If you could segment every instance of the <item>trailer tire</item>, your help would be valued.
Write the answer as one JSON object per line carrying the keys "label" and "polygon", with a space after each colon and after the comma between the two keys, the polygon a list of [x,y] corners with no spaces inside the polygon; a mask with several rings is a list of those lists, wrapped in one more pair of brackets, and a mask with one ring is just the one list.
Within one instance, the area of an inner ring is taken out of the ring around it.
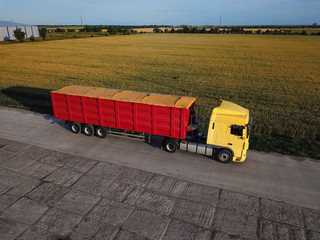
{"label": "trailer tire", "polygon": [[176,152],[178,145],[177,147],[177,142],[173,140],[167,139],[169,140],[164,140],[163,142],[163,146],[164,150],[170,153],[172,153]]}
{"label": "trailer tire", "polygon": [[81,124],[77,122],[71,122],[70,125],[70,129],[72,132],[77,134],[81,132]]}
{"label": "trailer tire", "polygon": [[100,138],[105,138],[107,135],[107,131],[104,127],[98,126],[96,127],[95,128],[95,135]]}
{"label": "trailer tire", "polygon": [[84,134],[84,135],[88,136],[92,136],[94,132],[94,130],[93,126],[89,124],[85,124],[83,127],[82,131]]}
{"label": "trailer tire", "polygon": [[229,150],[225,149],[223,149],[217,152],[219,153],[216,154],[216,158],[219,162],[224,163],[229,163],[232,159],[233,158],[232,154]]}

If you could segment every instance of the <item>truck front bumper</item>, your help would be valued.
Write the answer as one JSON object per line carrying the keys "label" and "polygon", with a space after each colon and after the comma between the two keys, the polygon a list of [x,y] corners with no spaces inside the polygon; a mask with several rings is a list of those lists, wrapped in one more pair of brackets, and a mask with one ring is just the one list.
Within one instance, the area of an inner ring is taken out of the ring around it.
{"label": "truck front bumper", "polygon": [[236,162],[241,162],[245,161],[247,154],[245,153],[240,157],[233,157],[233,161]]}

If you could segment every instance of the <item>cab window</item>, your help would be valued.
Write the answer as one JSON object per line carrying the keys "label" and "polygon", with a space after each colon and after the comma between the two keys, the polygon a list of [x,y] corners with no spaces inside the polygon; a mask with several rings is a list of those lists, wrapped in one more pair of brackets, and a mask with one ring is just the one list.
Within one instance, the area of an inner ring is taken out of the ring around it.
{"label": "cab window", "polygon": [[243,136],[243,132],[244,126],[232,125],[231,126],[231,134],[238,136]]}

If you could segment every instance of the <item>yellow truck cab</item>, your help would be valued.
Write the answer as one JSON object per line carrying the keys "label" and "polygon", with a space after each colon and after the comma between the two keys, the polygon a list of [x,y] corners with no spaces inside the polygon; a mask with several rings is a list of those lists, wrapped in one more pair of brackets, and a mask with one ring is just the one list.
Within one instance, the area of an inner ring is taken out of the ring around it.
{"label": "yellow truck cab", "polygon": [[[190,129],[192,129],[186,139],[179,141],[177,146],[178,146],[180,150],[204,155],[215,158],[222,163],[227,163],[231,161],[239,162],[243,162],[246,158],[249,142],[250,128],[252,123],[252,119],[249,114],[249,110],[238,105],[224,100],[219,100],[217,106],[213,109],[208,128],[208,135],[202,135],[197,129],[201,123],[198,119],[190,119]],[[174,140],[170,140],[165,141],[164,148],[166,151],[173,152],[175,151],[170,151],[174,145]]]}
{"label": "yellow truck cab", "polygon": [[213,109],[208,129],[207,141],[207,145],[211,146],[215,149],[218,149],[216,156],[219,161],[224,162],[228,162],[232,156],[232,161],[240,162],[245,161],[247,152],[249,145],[249,141],[250,127],[252,123],[252,119],[249,115],[249,110],[231,102],[219,100],[217,107]]}

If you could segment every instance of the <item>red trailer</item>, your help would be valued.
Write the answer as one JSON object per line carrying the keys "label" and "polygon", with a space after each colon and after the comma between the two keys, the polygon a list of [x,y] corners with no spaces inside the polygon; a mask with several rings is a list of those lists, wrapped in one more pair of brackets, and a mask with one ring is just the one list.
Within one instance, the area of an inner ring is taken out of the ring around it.
{"label": "red trailer", "polygon": [[176,96],[128,91],[121,91],[112,89],[88,87],[76,86],[68,86],[55,91],[51,91],[51,97],[55,117],[70,122],[72,132],[79,132],[82,130],[86,135],[92,135],[94,131],[98,137],[104,137],[110,131],[126,130],[126,132],[146,133],[150,135],[158,135],[171,138],[182,139],[186,139],[186,132],[190,130],[188,127],[190,116],[190,109],[192,109],[196,99],[192,97],[180,96]]}

